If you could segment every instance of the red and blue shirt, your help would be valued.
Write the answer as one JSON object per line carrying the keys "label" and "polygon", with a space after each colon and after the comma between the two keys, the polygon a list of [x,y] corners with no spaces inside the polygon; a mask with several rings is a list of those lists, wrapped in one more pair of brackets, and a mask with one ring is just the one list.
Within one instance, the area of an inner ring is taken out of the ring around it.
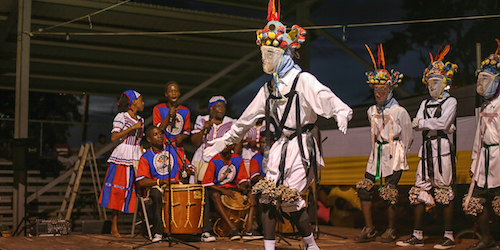
{"label": "red and blue shirt", "polygon": [[[165,130],[165,138],[172,140],[175,139],[175,135],[184,134],[189,135],[191,130],[190,117],[190,112],[188,108],[182,105],[179,105],[175,121],[173,125],[168,125]],[[162,103],[155,106],[153,110],[153,124],[158,127],[162,122],[169,114],[169,109],[166,103]]]}
{"label": "red and blue shirt", "polygon": [[262,164],[263,160],[263,156],[262,154],[258,152],[251,158],[250,163],[250,179],[254,178],[255,176],[259,176],[259,175],[264,177],[266,176],[264,172],[263,171]]}
{"label": "red and blue shirt", "polygon": [[[140,158],[137,172],[136,176],[136,182],[144,178],[149,178],[154,180],[159,179],[166,179],[172,176],[171,179],[179,179],[179,169],[182,167],[183,151],[179,151],[174,150],[174,147],[170,147],[171,150],[166,149],[162,151],[157,153],[150,149],[145,152]],[[171,171],[169,172],[169,167]]]}
{"label": "red and blue shirt", "polygon": [[223,161],[219,154],[212,158],[209,163],[205,174],[202,183],[203,186],[208,186],[215,185],[220,186],[226,188],[231,188],[235,187],[239,184],[249,180],[248,174],[244,165],[242,157],[232,152],[231,158],[229,163],[227,164]]}

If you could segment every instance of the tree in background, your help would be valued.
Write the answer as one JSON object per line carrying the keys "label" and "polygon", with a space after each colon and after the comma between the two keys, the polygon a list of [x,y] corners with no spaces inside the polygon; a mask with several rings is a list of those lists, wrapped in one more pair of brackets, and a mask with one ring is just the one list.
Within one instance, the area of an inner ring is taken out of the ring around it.
{"label": "tree in background", "polygon": [[[481,43],[483,53],[482,57],[495,49],[497,45],[494,39],[499,37],[500,18],[478,20],[439,22],[407,25],[407,29],[393,33],[393,37],[383,43],[386,50],[392,52],[387,54],[387,60],[391,63],[397,63],[400,57],[409,51],[414,50],[420,51],[419,60],[428,65],[430,61],[429,52],[435,55],[442,44],[451,44],[451,50],[446,59],[455,61],[459,67],[455,80],[454,86],[461,86],[475,83],[476,77],[476,43]],[[496,14],[500,13],[500,1],[492,0],[479,0],[475,1],[459,0],[438,1],[430,0],[417,1],[411,0],[403,0],[402,9],[406,12],[401,20],[410,20],[438,18]],[[420,84],[421,78],[407,80],[415,81],[415,93],[422,94],[426,92],[425,85]]]}

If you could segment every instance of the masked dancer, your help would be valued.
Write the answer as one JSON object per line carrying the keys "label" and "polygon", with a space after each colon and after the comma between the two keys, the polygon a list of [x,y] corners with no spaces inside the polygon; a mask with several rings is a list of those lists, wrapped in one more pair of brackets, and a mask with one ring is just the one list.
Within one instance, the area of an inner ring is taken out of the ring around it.
{"label": "masked dancer", "polygon": [[[303,71],[293,60],[296,51],[305,40],[306,31],[295,24],[288,34],[286,28],[279,20],[279,7],[276,9],[274,0],[270,0],[268,8],[268,22],[264,29],[257,31],[257,42],[262,53],[263,71],[274,77],[260,89],[256,96],[240,117],[223,137],[213,140],[204,151],[205,157],[212,157],[223,150],[226,146],[240,142],[250,128],[254,126],[258,119],[265,117],[266,130],[270,134],[269,125],[274,122],[274,133],[278,139],[272,146],[268,142],[272,139],[267,134],[263,165],[266,178],[255,185],[253,189],[261,192],[260,202],[263,203],[262,220],[264,235],[264,244],[266,249],[275,249],[275,229],[277,212],[277,206],[281,206],[281,211],[290,213],[292,222],[297,228],[306,249],[319,249],[314,239],[305,200],[298,194],[306,190],[315,178],[317,170],[324,167],[324,162],[319,152],[318,143],[311,133],[318,115],[328,118],[335,117],[340,131],[346,133],[348,121],[352,118],[352,110],[333,93],[330,89],[319,82],[312,74]],[[283,195],[279,196],[272,188],[273,184]],[[263,187],[270,184],[270,188]]]}

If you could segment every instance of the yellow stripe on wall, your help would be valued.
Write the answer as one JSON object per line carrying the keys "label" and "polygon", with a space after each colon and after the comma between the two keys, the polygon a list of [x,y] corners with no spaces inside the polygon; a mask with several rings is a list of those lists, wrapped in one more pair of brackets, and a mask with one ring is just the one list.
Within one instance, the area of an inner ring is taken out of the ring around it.
{"label": "yellow stripe on wall", "polygon": [[[321,185],[354,185],[364,177],[367,162],[369,157],[367,156],[353,156],[351,157],[331,157],[325,158],[325,167],[321,172]],[[469,175],[469,172],[472,160],[471,159],[472,151],[459,151],[457,154],[457,184],[465,184],[470,183],[471,179]],[[415,175],[419,160],[418,154],[409,154],[408,157],[409,170],[404,172],[399,183],[401,185],[414,185],[415,181]]]}

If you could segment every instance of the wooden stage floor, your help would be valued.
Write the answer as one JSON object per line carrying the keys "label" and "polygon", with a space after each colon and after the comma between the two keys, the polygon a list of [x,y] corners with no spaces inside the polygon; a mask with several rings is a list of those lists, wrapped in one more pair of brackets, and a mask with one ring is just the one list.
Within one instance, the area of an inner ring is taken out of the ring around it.
{"label": "wooden stage floor", "polygon": [[[0,249],[25,249],[29,250],[48,249],[98,249],[102,250],[121,249],[131,249],[135,246],[148,242],[143,236],[130,237],[129,235],[124,235],[120,238],[116,238],[109,235],[73,234],[72,235],[48,237],[18,237],[0,238]],[[321,249],[347,249],[351,250],[364,249],[404,249],[397,246],[393,243],[372,242],[368,243],[356,243],[352,240],[360,231],[360,229],[335,227],[329,226],[320,226],[321,232],[340,235],[347,237],[347,239],[332,236],[325,234],[321,234],[317,243]],[[217,250],[228,249],[235,250],[258,249],[263,249],[263,240],[246,242],[240,241],[229,241],[226,239],[219,239],[218,241],[209,243],[191,242],[189,243],[204,249]],[[156,243],[139,249],[164,248],[169,249],[184,250],[193,249],[182,244],[173,243],[171,248],[168,248],[169,242]],[[287,245],[284,241],[277,242],[277,249],[303,249],[302,241],[286,238],[291,245]],[[405,249],[432,249],[434,245],[441,239],[437,235],[429,238],[424,238],[426,245],[422,247],[403,248]],[[476,241],[473,239],[458,239],[456,249],[465,249]],[[407,235],[399,238],[406,239]]]}

